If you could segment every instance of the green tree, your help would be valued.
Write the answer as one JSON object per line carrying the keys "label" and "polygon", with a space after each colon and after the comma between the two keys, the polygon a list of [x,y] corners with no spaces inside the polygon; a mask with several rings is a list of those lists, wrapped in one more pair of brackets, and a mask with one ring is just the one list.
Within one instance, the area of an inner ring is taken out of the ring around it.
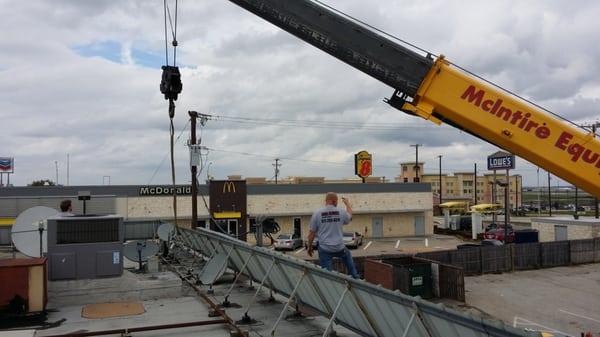
{"label": "green tree", "polygon": [[27,185],[30,186],[54,186],[56,185],[55,182],[54,182],[49,179],[43,179],[39,180],[36,180],[29,184]]}

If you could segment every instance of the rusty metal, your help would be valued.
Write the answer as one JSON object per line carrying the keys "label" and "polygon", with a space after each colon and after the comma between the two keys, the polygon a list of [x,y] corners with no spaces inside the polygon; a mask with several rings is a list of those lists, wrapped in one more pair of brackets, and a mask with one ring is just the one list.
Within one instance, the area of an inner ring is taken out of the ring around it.
{"label": "rusty metal", "polygon": [[[184,281],[191,287],[195,290],[198,295],[210,306],[210,308],[225,320],[227,324],[236,331],[236,336],[245,336],[246,334],[236,325],[234,320],[226,314],[224,310],[216,304],[196,285],[188,278],[183,275],[177,270],[171,268],[173,272],[174,272]],[[164,258],[160,259],[169,266],[173,265]]]}
{"label": "rusty metal", "polygon": [[178,323],[159,325],[148,326],[107,330],[80,332],[61,334],[46,336],[47,337],[79,337],[96,336],[118,334],[125,334],[129,333],[150,331],[168,329],[184,328],[189,327],[210,325],[219,324],[225,324],[229,322],[225,319],[220,319],[216,320],[212,320]]}

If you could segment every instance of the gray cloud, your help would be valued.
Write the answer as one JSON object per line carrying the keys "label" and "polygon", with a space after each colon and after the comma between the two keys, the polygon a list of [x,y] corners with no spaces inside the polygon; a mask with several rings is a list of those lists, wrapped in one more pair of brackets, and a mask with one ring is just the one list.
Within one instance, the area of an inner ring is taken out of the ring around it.
{"label": "gray cloud", "polygon": [[[259,157],[213,151],[208,154],[212,175],[220,178],[236,173],[251,176],[272,176],[272,156],[330,162],[321,164],[299,160],[283,160],[282,174],[352,177],[352,167],[334,163],[351,161],[353,153],[364,148],[375,154],[375,174],[392,177],[398,174],[397,163],[414,159],[414,151],[408,144],[422,143],[421,156],[428,172],[437,170],[436,156],[443,153],[445,170],[470,170],[476,161],[482,168],[486,156],[497,148],[461,132],[408,116],[381,103],[393,90],[226,1],[180,2],[179,31],[179,63],[183,65],[184,92],[177,104],[176,124],[177,134],[187,122],[187,109],[206,113],[257,118],[319,120],[406,125],[396,130],[304,128],[209,121],[202,132],[205,145],[221,150],[263,154]],[[19,186],[40,178],[54,178],[54,160],[60,163],[59,181],[64,184],[66,153],[71,155],[71,184],[100,184],[104,175],[111,175],[112,184],[148,183],[168,149],[167,105],[158,91],[161,63],[149,68],[131,52],[133,48],[156,56],[163,53],[162,8],[159,3],[143,1],[28,1],[11,4],[11,12],[0,23],[4,35],[0,42],[0,127],[2,156],[16,156],[16,173],[11,180]],[[560,1],[532,2],[507,1],[502,3],[425,1],[411,2],[385,0],[367,3],[356,0],[330,0],[329,4],[387,31],[447,57],[453,61],[571,119],[588,122],[600,118],[597,107],[600,96],[599,70],[600,48],[595,42],[600,4],[594,1],[580,1],[576,7]],[[104,55],[82,56],[73,49],[77,46],[87,46],[114,40],[122,52],[133,56],[133,64],[114,62]],[[178,181],[189,182],[187,150],[184,145],[188,136],[185,132],[176,146]],[[535,167],[520,160],[518,172],[532,185],[536,180]],[[151,182],[166,183],[170,180],[167,160]]]}

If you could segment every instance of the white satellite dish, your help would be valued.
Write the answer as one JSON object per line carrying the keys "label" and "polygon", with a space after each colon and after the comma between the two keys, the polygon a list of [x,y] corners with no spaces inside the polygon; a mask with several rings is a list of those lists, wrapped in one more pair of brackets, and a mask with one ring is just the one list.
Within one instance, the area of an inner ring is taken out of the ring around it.
{"label": "white satellite dish", "polygon": [[175,234],[175,227],[173,224],[167,223],[163,223],[158,227],[157,232],[158,237],[163,241],[167,241],[168,242],[172,239]]}
{"label": "white satellite dish", "polygon": [[[11,231],[11,237],[15,247],[22,253],[31,257],[40,257],[40,245],[41,243],[43,253],[47,253],[47,226],[46,219],[53,216],[57,215],[58,211],[52,208],[43,206],[35,206],[24,211],[17,217]],[[40,227],[42,230],[40,243]]]}

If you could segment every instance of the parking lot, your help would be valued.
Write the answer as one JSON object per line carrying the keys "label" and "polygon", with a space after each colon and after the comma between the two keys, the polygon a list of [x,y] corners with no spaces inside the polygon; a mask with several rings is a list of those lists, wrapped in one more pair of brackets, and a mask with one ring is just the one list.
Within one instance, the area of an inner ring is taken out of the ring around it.
{"label": "parking lot", "polygon": [[[412,253],[439,250],[452,249],[465,242],[453,236],[439,235],[434,235],[427,237],[412,237],[390,238],[371,239],[365,238],[361,246],[351,250],[353,256],[366,256],[384,254]],[[300,258],[309,258],[305,248],[301,248],[293,251],[283,251],[287,254]]]}
{"label": "parking lot", "polygon": [[461,309],[495,317],[513,326],[549,332],[557,336],[580,336],[582,332],[590,331],[596,334],[600,333],[600,266],[596,264],[581,265],[498,274],[489,274],[465,278],[466,300],[466,305],[458,305]]}

